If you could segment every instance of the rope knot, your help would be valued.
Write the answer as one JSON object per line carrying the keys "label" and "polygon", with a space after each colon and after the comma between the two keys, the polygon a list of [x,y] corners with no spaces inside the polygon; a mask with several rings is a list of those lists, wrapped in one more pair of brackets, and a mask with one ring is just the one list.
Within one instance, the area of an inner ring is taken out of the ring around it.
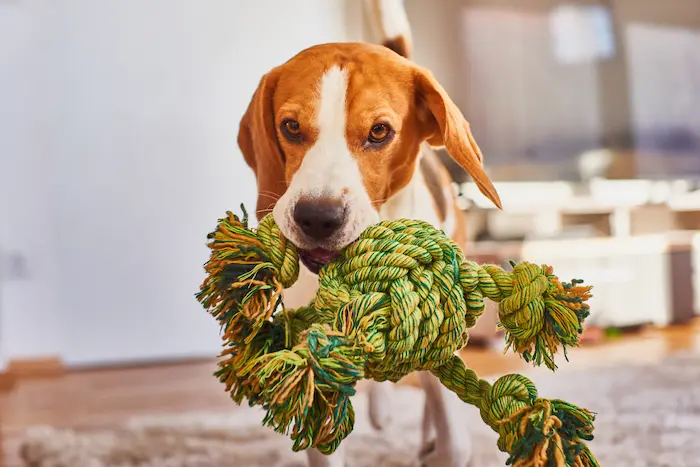
{"label": "rope knot", "polygon": [[588,411],[563,401],[538,398],[537,391],[533,383],[527,378],[521,375],[507,375],[498,379],[481,401],[480,408],[482,418],[499,433],[498,447],[511,455],[507,464],[516,467],[545,467],[551,465],[560,465],[585,467],[598,465],[583,442],[593,439],[592,435],[594,415]]}
{"label": "rope knot", "polygon": [[336,315],[335,327],[348,335],[366,335],[361,339],[353,338],[356,344],[370,342],[363,348],[373,350],[368,357],[367,374],[375,379],[396,381],[415,370],[432,368],[443,363],[466,344],[467,336],[466,306],[459,279],[459,266],[463,260],[461,250],[440,231],[428,223],[421,221],[402,220],[382,222],[365,230],[357,240],[340,253],[339,259],[326,266],[319,274],[319,289],[314,303],[320,313]]}
{"label": "rope knot", "polygon": [[541,266],[524,262],[515,265],[513,269],[513,287],[512,294],[501,301],[499,307],[500,325],[507,331],[507,344],[516,352],[521,354],[526,361],[539,365],[544,362],[547,367],[553,370],[557,368],[553,358],[561,345],[566,358],[566,347],[578,345],[583,321],[589,314],[589,307],[585,302],[590,296],[590,286],[581,286],[579,280],[574,280],[571,284],[563,283],[554,275],[550,266]]}
{"label": "rope knot", "polygon": [[[264,254],[277,272],[277,276],[283,288],[289,288],[297,281],[299,272],[299,264],[298,251],[294,245],[284,237],[280,229],[274,221],[273,216],[266,216],[261,220],[257,230],[258,236],[264,247]],[[247,227],[247,214],[243,221],[243,225]]]}
{"label": "rope knot", "polygon": [[518,425],[519,419],[523,412],[532,406],[532,402],[537,398],[537,391],[533,383],[527,378],[521,375],[513,374],[500,377],[490,388],[481,401],[480,408],[482,419],[491,426],[495,426],[500,435],[499,442],[499,448],[505,452],[510,452],[513,444],[516,440],[514,427]]}

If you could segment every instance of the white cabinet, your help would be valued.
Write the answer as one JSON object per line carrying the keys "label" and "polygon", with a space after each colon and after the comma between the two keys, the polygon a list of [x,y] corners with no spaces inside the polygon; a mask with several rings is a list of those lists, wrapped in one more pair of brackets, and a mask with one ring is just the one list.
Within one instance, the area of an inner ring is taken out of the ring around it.
{"label": "white cabinet", "polygon": [[561,279],[567,281],[573,278],[584,279],[586,284],[593,285],[593,296],[590,301],[591,315],[589,322],[605,326],[631,326],[648,323],[659,325],[665,325],[686,321],[693,316],[700,302],[694,290],[698,289],[696,276],[693,272],[693,260],[697,269],[700,264],[700,254],[693,252],[693,244],[700,246],[698,235],[692,232],[671,232],[666,234],[631,237],[540,241],[524,242],[522,252],[522,259],[533,262],[550,264]]}

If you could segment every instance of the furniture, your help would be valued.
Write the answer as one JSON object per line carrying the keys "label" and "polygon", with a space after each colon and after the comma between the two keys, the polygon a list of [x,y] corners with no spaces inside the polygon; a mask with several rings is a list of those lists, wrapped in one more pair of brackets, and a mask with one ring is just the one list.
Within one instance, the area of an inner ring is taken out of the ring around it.
{"label": "furniture", "polygon": [[700,286],[694,278],[693,263],[699,264],[696,245],[700,245],[700,232],[672,231],[667,233],[619,238],[572,239],[545,241],[527,241],[522,244],[522,256],[529,260],[553,265],[557,274],[563,279],[580,277],[594,286],[594,294],[590,302],[592,313],[589,322],[596,325],[624,327],[645,324],[665,325],[687,323],[695,315],[697,300],[695,290]]}
{"label": "furniture", "polygon": [[[649,323],[663,325],[686,322],[700,312],[700,191],[693,191],[693,184],[685,181],[595,180],[586,184],[525,182],[496,184],[503,201],[504,209],[500,211],[490,206],[471,183],[462,184],[459,191],[476,206],[469,214],[468,228],[475,227],[482,231],[477,235],[471,235],[470,256],[486,254],[501,260],[511,255],[518,259],[551,264],[563,279],[581,277],[594,287],[594,296],[591,301],[592,315],[588,322],[593,325],[626,327]],[[487,317],[484,324],[491,326]]]}

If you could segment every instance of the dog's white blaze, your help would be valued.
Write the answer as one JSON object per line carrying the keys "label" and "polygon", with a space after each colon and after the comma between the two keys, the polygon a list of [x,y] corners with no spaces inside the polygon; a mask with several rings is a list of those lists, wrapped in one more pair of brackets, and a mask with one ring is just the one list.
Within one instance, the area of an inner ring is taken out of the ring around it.
{"label": "dog's white blaze", "polygon": [[344,199],[347,207],[347,222],[332,241],[340,247],[356,239],[365,228],[378,221],[378,214],[373,208],[363,183],[362,175],[356,160],[350,151],[346,139],[346,98],[348,83],[346,71],[334,65],[321,78],[319,83],[316,127],[319,131],[317,140],[305,156],[288,189],[275,206],[273,213],[284,234],[299,246],[304,247],[304,242],[297,233],[292,216],[294,206],[297,200],[302,197]]}
{"label": "dog's white blaze", "polygon": [[361,176],[358,165],[348,149],[345,137],[346,117],[347,74],[338,67],[333,67],[322,76],[319,85],[319,100],[316,118],[316,126],[319,131],[317,141],[305,156],[298,171],[293,178],[290,189],[296,188],[305,191],[304,196],[323,196],[340,197],[345,184],[356,185],[361,183]]}

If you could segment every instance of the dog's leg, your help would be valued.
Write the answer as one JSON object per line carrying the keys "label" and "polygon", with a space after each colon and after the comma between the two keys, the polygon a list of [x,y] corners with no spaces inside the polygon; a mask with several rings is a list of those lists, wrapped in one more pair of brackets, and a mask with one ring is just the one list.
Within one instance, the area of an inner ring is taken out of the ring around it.
{"label": "dog's leg", "polygon": [[424,403],[421,430],[421,443],[420,454],[421,458],[435,450],[434,441],[434,427],[435,425],[434,414],[437,409],[434,407],[435,399],[427,396],[427,391],[424,390],[426,397]]}
{"label": "dog's leg", "polygon": [[[441,382],[432,374],[425,372],[420,372],[419,377],[426,394],[426,405],[424,413],[423,430],[431,420],[436,436],[433,443],[427,442],[420,454],[422,465],[426,467],[467,467],[470,462],[472,451],[471,440],[466,427],[465,417],[468,415],[465,409],[465,404],[453,393],[443,386]],[[427,438],[429,433],[423,433],[423,439]]]}
{"label": "dog's leg", "polygon": [[345,457],[342,443],[332,455],[325,455],[314,449],[309,449],[307,452],[308,463],[309,467],[344,467],[345,463]]}
{"label": "dog's leg", "polygon": [[376,430],[381,430],[389,424],[391,420],[391,402],[389,394],[392,389],[392,383],[388,382],[379,382],[371,381],[369,384],[368,401],[370,422]]}

